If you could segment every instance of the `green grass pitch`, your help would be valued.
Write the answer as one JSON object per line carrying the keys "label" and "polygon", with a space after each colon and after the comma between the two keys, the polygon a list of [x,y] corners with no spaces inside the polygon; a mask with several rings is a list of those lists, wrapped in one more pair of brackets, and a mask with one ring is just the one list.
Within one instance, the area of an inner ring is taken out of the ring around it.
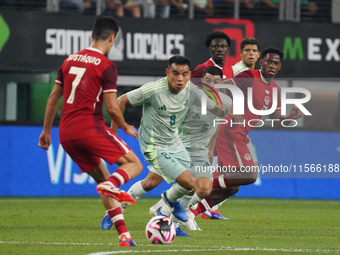
{"label": "green grass pitch", "polygon": [[0,254],[49,254],[94,254],[98,255],[115,254],[208,254],[302,254],[340,254],[340,201],[295,200],[230,198],[220,209],[221,213],[231,219],[230,221],[196,219],[203,231],[186,231],[193,237],[189,238],[178,237],[169,245],[150,245],[144,235],[145,225],[151,217],[148,213],[149,209],[158,199],[154,198],[142,198],[124,212],[127,226],[138,247],[119,247],[117,234],[115,230],[103,231],[100,227],[100,223],[104,210],[99,198],[92,198],[74,197],[72,198],[0,198]]}

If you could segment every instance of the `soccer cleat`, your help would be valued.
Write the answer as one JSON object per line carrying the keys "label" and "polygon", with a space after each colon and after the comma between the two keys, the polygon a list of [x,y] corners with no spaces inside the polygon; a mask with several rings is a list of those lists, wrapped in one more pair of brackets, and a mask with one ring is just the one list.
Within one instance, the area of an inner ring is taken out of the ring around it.
{"label": "soccer cleat", "polygon": [[200,215],[202,219],[211,219],[211,212],[210,211],[206,211],[200,214]]}
{"label": "soccer cleat", "polygon": [[215,212],[211,212],[211,219],[224,220],[230,220],[230,219],[223,216],[216,210]]}
{"label": "soccer cleat", "polygon": [[220,214],[218,210],[214,210],[216,211],[208,211],[201,214],[201,218],[204,219],[208,219],[225,220],[230,220],[230,219],[225,217]]}
{"label": "soccer cleat", "polygon": [[177,227],[176,230],[176,237],[191,237],[191,236],[184,232],[181,228],[182,227]]}
{"label": "soccer cleat", "polygon": [[157,216],[158,215],[156,211],[159,209],[157,208],[159,208],[166,205],[162,199],[160,199],[156,204],[151,207],[150,206],[149,213],[150,214],[154,216]]}
{"label": "soccer cleat", "polygon": [[117,188],[110,182],[101,182],[103,183],[99,183],[96,188],[98,193],[101,194],[113,197],[114,198],[119,202],[124,205],[131,205],[135,203],[135,200],[128,194],[124,191]]}
{"label": "soccer cleat", "polygon": [[161,196],[162,196],[162,198],[166,204],[170,209],[173,215],[180,221],[184,222],[188,221],[188,218],[186,214],[179,201],[175,202],[170,201],[167,197],[166,195],[166,191],[164,191]]}
{"label": "soccer cleat", "polygon": [[200,228],[195,220],[195,215],[189,210],[187,210],[186,213],[188,217],[188,221],[186,222],[181,222],[182,226],[188,230],[191,230],[199,231],[203,230],[201,229]]}
{"label": "soccer cleat", "polygon": [[109,230],[113,225],[113,224],[109,215],[107,214],[102,218],[101,223],[101,228],[104,230]]}
{"label": "soccer cleat", "polygon": [[119,246],[137,246],[137,245],[133,239],[131,238],[127,238],[126,235],[123,234],[120,239],[119,244]]}
{"label": "soccer cleat", "polygon": [[122,212],[130,205],[123,204],[120,205]]}
{"label": "soccer cleat", "polygon": [[158,215],[157,212],[161,207],[156,207],[156,204],[154,205],[151,207],[150,206],[149,213],[150,215],[154,216],[154,217]]}
{"label": "soccer cleat", "polygon": [[162,214],[161,209],[162,207],[158,208],[156,211],[156,215],[154,216],[163,216],[168,217],[166,215]]}

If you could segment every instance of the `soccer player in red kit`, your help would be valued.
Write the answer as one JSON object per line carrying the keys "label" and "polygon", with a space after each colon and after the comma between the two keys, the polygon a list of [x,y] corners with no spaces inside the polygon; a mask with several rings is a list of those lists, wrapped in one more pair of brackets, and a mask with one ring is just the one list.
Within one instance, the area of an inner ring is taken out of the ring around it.
{"label": "soccer player in red kit", "polygon": [[208,49],[212,57],[204,63],[199,65],[192,71],[191,79],[194,83],[196,78],[198,82],[199,82],[203,74],[204,69],[209,66],[215,66],[221,69],[223,73],[223,79],[229,78],[233,78],[233,71],[231,66],[225,63],[226,56],[228,52],[231,45],[231,40],[228,35],[220,31],[213,31],[206,36],[205,41],[205,45]]}
{"label": "soccer player in red kit", "polygon": [[[277,105],[276,109],[269,117],[272,119],[279,119],[274,124],[279,124],[285,119],[297,119],[304,115],[298,108],[294,106],[288,117],[281,117],[280,104],[279,88],[273,79],[281,68],[281,62],[284,55],[281,50],[274,48],[268,48],[262,51],[260,64],[261,70],[247,70],[241,73],[231,80],[237,87],[241,89],[245,97],[245,112],[243,116],[244,124],[235,124],[235,120],[232,116],[228,115],[225,119],[229,122],[222,125],[216,140],[215,151],[219,160],[218,165],[221,167],[235,166],[237,171],[228,171],[213,179],[213,190],[210,195],[200,202],[197,209],[192,211],[196,215],[210,209],[213,206],[223,201],[229,197],[227,191],[228,187],[233,189],[237,188],[241,185],[246,185],[254,183],[257,178],[257,169],[247,146],[249,139],[246,137],[251,129],[261,117],[261,116],[251,112],[247,105],[247,88],[251,86],[253,90],[252,100],[254,108],[258,110],[270,109],[272,106],[272,101],[275,96],[277,100]],[[254,170],[248,172],[239,170],[244,167]],[[273,94],[273,88],[277,88],[277,94]],[[255,120],[250,122],[248,126],[248,120]],[[232,120],[234,123],[231,125]]]}
{"label": "soccer player in red kit", "polygon": [[[63,96],[63,101],[59,131],[60,141],[64,149],[81,170],[91,176],[98,183],[97,190],[101,194],[102,203],[116,228],[120,239],[119,246],[137,246],[126,228],[120,204],[134,204],[134,199],[118,187],[122,185],[139,174],[142,170],[142,165],[138,158],[125,143],[110,129],[104,124],[102,106],[104,101],[109,115],[126,134],[138,137],[138,133],[134,127],[126,123],[117,103],[116,93],[117,69],[115,64],[108,60],[106,56],[114,43],[119,27],[112,17],[99,16],[94,22],[91,46],[69,56],[59,69],[54,88],[47,102],[43,130],[39,138],[39,147],[47,150],[52,141],[50,136],[53,120],[57,110],[59,99]],[[120,167],[111,175],[101,159],[102,158],[110,164],[116,163]]]}

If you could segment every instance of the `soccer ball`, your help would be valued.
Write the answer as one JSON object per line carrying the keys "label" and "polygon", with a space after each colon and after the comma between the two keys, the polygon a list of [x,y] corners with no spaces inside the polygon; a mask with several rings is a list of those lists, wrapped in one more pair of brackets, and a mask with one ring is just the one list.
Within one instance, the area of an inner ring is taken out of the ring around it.
{"label": "soccer ball", "polygon": [[172,220],[167,217],[163,216],[155,216],[147,223],[145,231],[146,238],[148,239],[150,243],[155,244],[170,244],[174,239],[176,235],[176,229],[174,224]]}

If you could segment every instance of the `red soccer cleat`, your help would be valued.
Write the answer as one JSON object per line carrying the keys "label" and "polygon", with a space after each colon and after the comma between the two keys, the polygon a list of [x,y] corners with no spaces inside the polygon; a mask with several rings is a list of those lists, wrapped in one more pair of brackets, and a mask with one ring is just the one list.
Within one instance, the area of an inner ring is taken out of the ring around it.
{"label": "red soccer cleat", "polygon": [[119,242],[119,246],[127,246],[125,247],[132,246],[137,246],[137,245],[132,238],[127,238],[126,235],[122,235]]}
{"label": "red soccer cleat", "polygon": [[113,197],[114,198],[119,202],[124,205],[131,205],[135,203],[135,200],[128,194],[124,191],[117,188],[110,182],[101,182],[103,183],[99,183],[96,188],[98,193]]}

